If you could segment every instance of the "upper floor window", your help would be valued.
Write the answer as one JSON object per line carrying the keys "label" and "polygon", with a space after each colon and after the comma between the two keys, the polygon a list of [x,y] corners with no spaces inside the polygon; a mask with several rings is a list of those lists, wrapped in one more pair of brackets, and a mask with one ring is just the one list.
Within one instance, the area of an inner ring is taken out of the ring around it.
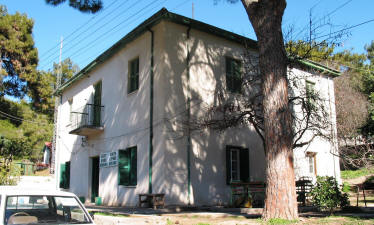
{"label": "upper floor window", "polygon": [[73,98],[72,98],[68,100],[69,108],[69,122],[72,123],[73,121],[73,113],[72,115],[73,109],[72,107],[73,103]]}
{"label": "upper floor window", "polygon": [[308,109],[313,109],[316,105],[316,98],[315,83],[310,81],[306,80],[306,90],[307,106],[310,108]]}
{"label": "upper floor window", "polygon": [[241,62],[238,60],[228,57],[226,57],[226,82],[227,90],[233,93],[239,93],[241,92],[242,80],[242,75]]}
{"label": "upper floor window", "polygon": [[309,166],[309,173],[313,175],[317,175],[316,166],[316,153],[312,152],[307,152],[307,154],[306,154]]}
{"label": "upper floor window", "polygon": [[136,91],[139,87],[139,57],[137,57],[137,58],[130,61],[128,66],[129,70],[128,75],[128,93],[130,93]]}

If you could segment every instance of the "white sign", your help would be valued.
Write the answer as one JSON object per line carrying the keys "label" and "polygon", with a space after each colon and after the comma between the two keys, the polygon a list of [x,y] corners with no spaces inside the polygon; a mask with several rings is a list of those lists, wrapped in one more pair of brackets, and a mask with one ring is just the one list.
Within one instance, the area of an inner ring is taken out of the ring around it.
{"label": "white sign", "polygon": [[100,156],[100,167],[106,167],[117,166],[118,162],[118,152],[109,152],[105,153],[101,153]]}
{"label": "white sign", "polygon": [[101,153],[100,156],[100,167],[108,167],[109,163],[109,153]]}
{"label": "white sign", "polygon": [[110,152],[109,155],[109,166],[116,166],[118,162],[118,153],[116,152]]}

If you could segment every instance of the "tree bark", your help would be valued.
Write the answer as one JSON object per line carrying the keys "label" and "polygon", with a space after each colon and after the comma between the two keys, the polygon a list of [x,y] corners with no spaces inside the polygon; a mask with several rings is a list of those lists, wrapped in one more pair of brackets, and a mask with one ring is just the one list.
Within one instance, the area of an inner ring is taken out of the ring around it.
{"label": "tree bark", "polygon": [[265,205],[262,217],[266,220],[273,218],[298,219],[295,184],[295,180],[293,160],[293,151],[292,147],[293,141],[292,121],[291,112],[288,105],[287,55],[285,51],[281,26],[283,14],[286,7],[286,0],[241,0],[245,8],[254,29],[258,40],[259,58],[259,64],[262,80],[263,103],[264,119],[265,153],[266,157],[266,192]]}

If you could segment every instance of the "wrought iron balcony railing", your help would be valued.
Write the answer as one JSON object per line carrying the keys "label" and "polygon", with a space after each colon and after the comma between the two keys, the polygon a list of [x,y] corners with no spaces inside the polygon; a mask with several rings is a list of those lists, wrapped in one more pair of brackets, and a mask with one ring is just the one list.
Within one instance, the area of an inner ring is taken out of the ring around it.
{"label": "wrought iron balcony railing", "polygon": [[70,134],[75,134],[85,136],[99,132],[101,132],[104,128],[102,119],[104,115],[104,106],[91,104],[87,104],[82,107],[76,110],[72,111],[70,116],[71,124],[71,129]]}

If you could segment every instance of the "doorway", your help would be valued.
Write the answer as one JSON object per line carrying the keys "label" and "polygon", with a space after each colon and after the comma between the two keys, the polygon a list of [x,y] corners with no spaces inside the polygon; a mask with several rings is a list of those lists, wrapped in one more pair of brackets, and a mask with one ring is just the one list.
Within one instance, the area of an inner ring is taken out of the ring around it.
{"label": "doorway", "polygon": [[91,158],[92,162],[91,185],[91,202],[93,203],[95,202],[95,198],[99,196],[99,157],[93,157]]}

